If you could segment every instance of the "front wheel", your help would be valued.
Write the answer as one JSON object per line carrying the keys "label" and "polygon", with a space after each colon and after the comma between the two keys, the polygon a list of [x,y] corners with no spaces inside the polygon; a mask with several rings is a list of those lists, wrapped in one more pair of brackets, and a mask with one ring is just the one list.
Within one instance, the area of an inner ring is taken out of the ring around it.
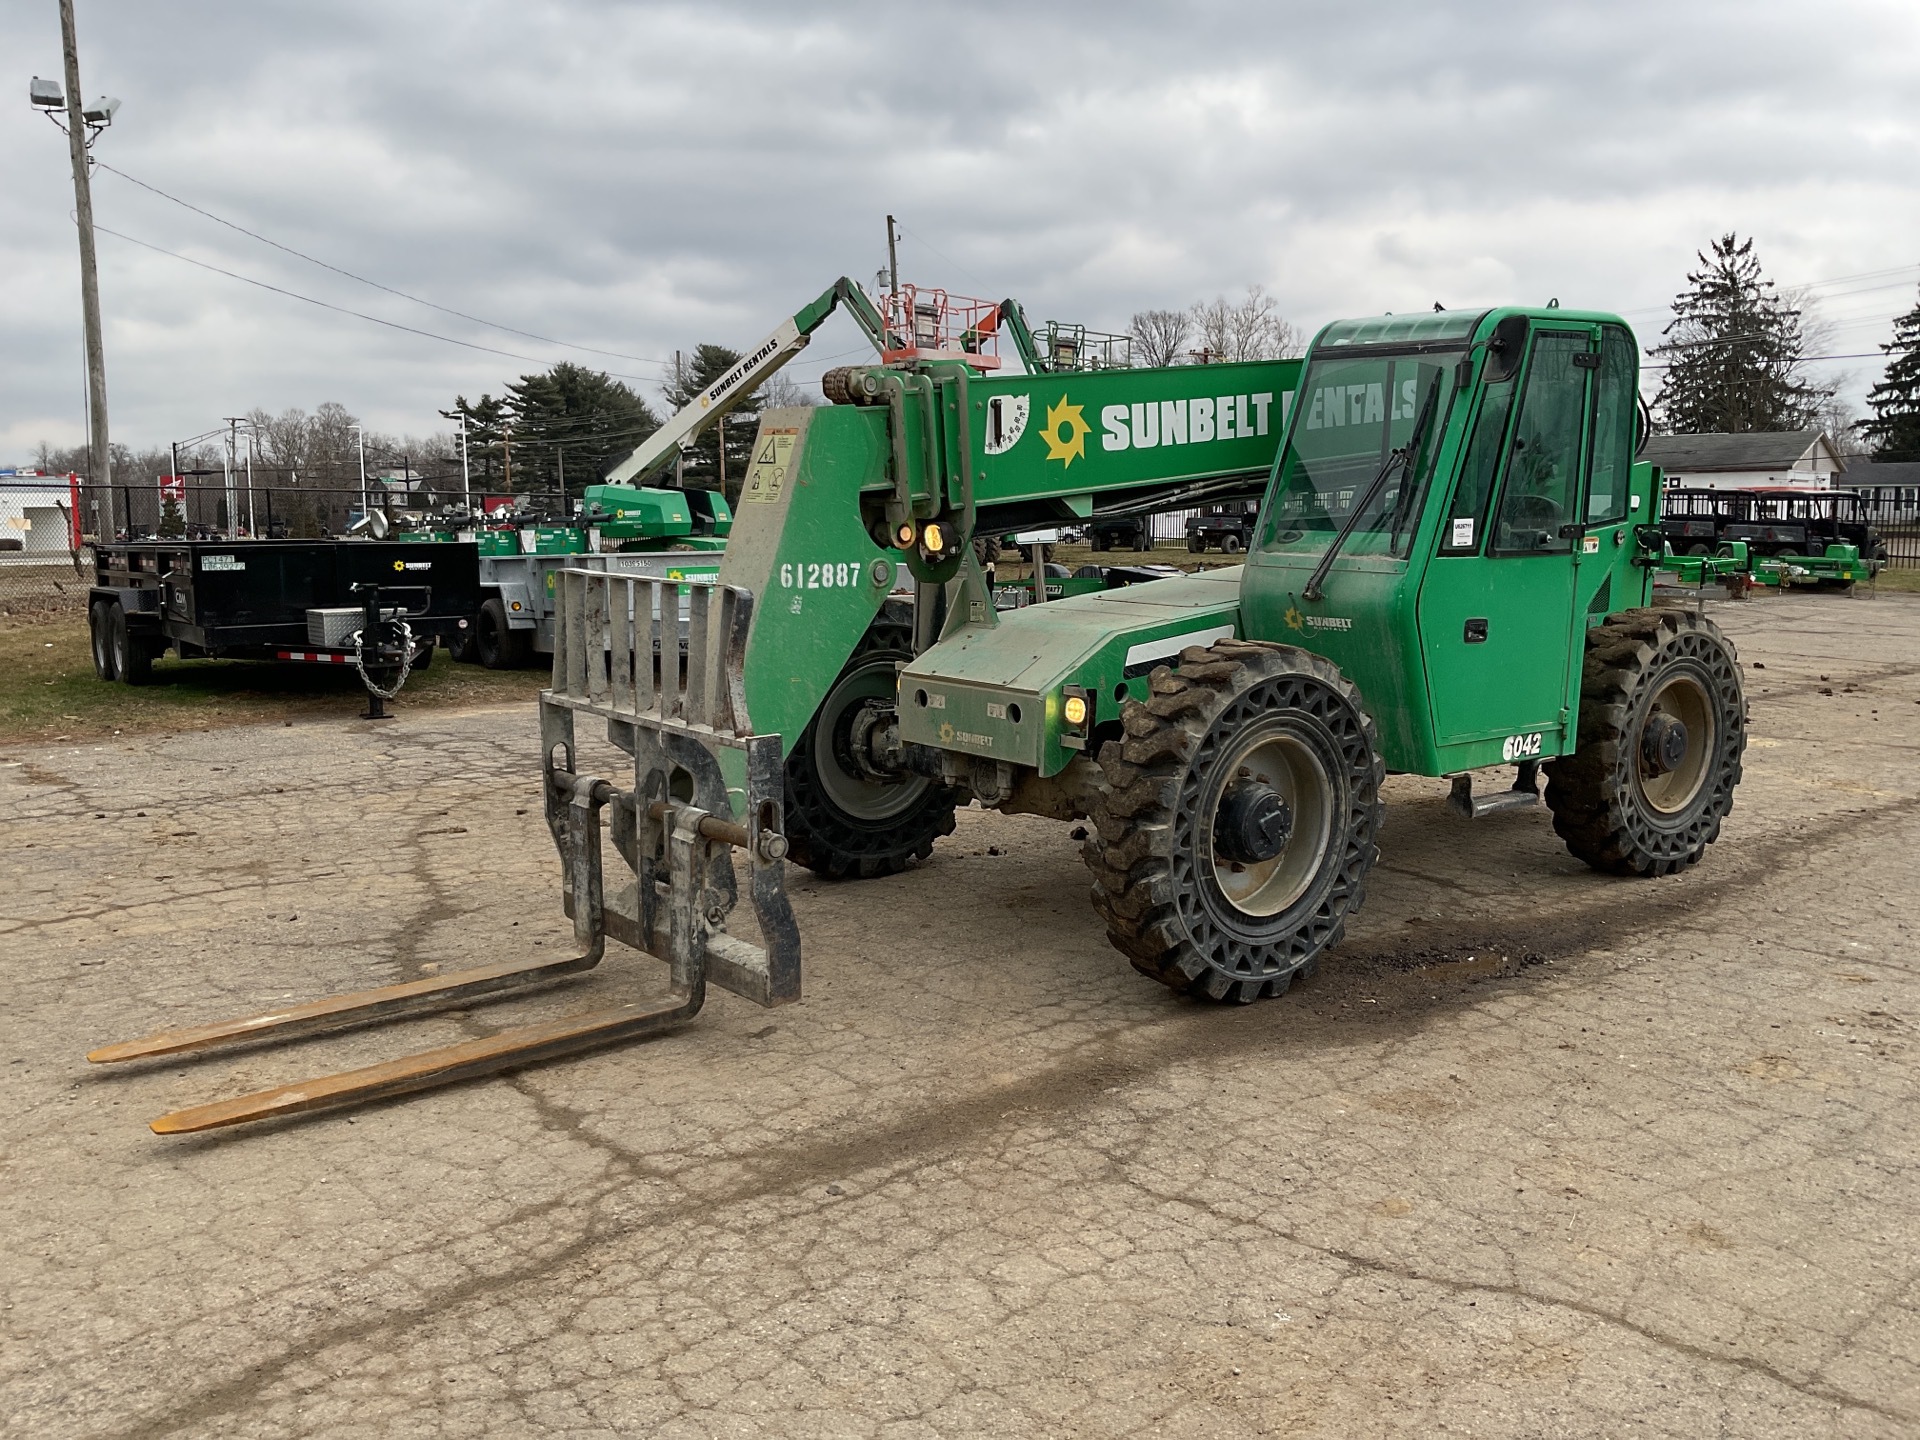
{"label": "front wheel", "polygon": [[1697,862],[1718,834],[1742,774],[1746,711],[1736,651],[1709,619],[1681,610],[1640,609],[1618,613],[1587,632],[1577,750],[1549,764],[1547,798],[1557,832],[1575,856],[1599,870],[1626,875],[1665,875]]}
{"label": "front wheel", "polygon": [[794,746],[786,764],[785,819],[790,858],[829,879],[866,878],[897,873],[929,856],[935,839],[953,832],[957,793],[924,777],[878,775],[860,763],[865,737],[896,703],[898,664],[913,658],[911,623],[885,613],[873,622]]}
{"label": "front wheel", "polygon": [[1091,898],[1113,942],[1142,973],[1182,993],[1242,1003],[1282,993],[1343,935],[1345,920],[1363,901],[1365,880],[1376,858],[1384,771],[1375,727],[1354,688],[1331,662],[1293,647],[1228,639],[1182,652],[1178,670],[1156,669],[1146,703],[1130,702],[1123,712],[1124,739],[1105,743],[1099,761],[1109,789],[1095,807],[1096,832],[1082,851],[1094,878]]}

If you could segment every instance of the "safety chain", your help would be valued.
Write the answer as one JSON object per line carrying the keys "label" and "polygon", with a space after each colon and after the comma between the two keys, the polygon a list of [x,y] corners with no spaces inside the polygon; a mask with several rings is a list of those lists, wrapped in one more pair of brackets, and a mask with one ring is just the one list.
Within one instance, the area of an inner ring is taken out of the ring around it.
{"label": "safety chain", "polygon": [[413,633],[406,621],[396,621],[402,648],[402,657],[398,675],[391,689],[383,689],[376,685],[369,675],[364,662],[363,631],[356,630],[351,637],[354,652],[353,663],[363,685],[369,693],[383,700],[393,700],[404,686],[411,672],[413,653]]}

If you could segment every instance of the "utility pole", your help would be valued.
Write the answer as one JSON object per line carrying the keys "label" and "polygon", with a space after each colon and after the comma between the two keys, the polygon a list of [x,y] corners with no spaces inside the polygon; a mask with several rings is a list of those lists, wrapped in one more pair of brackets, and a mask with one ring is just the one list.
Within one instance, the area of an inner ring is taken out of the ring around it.
{"label": "utility pole", "polygon": [[88,374],[90,479],[102,488],[108,505],[104,539],[112,540],[115,530],[101,313],[98,293],[97,268],[86,127],[82,103],[73,0],[60,0],[59,7],[63,41],[67,126],[76,202],[76,217],[79,236],[84,331]]}
{"label": "utility pole", "polygon": [[[684,489],[684,448],[676,450],[674,465],[674,487]],[[675,356],[675,375],[676,393],[685,396],[685,385],[682,364],[681,351],[676,347]]]}
{"label": "utility pole", "polygon": [[889,287],[896,312],[898,307],[899,287],[896,241],[896,225],[895,218],[890,214],[886,215]]}
{"label": "utility pole", "polygon": [[505,475],[505,488],[508,494],[512,494],[511,465],[511,441],[512,427],[508,425],[502,429],[504,455]]}

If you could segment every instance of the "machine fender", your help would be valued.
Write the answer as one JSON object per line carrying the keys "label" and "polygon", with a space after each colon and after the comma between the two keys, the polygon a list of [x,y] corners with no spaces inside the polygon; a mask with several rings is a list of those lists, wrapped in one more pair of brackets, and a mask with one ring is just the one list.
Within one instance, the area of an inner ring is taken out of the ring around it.
{"label": "machine fender", "polygon": [[885,483],[887,458],[884,412],[850,406],[775,410],[764,415],[754,447],[754,458],[720,572],[721,583],[747,588],[755,598],[742,681],[757,734],[779,733],[783,755],[790,752],[898,582],[900,552],[880,548],[861,523],[860,491]]}

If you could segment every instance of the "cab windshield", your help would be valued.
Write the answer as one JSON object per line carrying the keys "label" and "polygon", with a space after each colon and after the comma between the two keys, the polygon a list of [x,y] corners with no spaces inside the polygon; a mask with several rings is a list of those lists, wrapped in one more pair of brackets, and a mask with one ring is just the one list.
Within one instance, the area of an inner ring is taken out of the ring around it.
{"label": "cab windshield", "polygon": [[[1322,552],[1362,501],[1366,504],[1341,554],[1407,556],[1436,459],[1460,349],[1436,353],[1425,349],[1416,354],[1333,355],[1315,359],[1307,368],[1294,403],[1299,411],[1290,429],[1261,542],[1266,550],[1308,554]],[[1390,471],[1370,499],[1365,498],[1384,467]]]}

